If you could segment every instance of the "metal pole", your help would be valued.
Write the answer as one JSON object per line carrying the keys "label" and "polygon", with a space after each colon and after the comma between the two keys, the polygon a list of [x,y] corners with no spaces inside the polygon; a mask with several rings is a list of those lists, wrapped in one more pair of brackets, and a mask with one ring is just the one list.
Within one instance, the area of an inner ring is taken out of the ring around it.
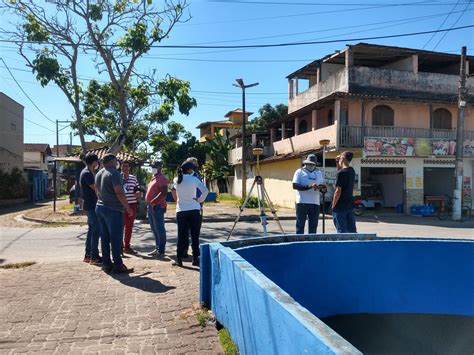
{"label": "metal pole", "polygon": [[[325,233],[325,211],[326,213],[325,204],[326,204],[325,197],[325,193],[323,193],[322,196],[323,199],[322,204],[322,211],[323,215],[322,226],[322,231],[324,235]],[[326,179],[325,168],[325,155],[326,145],[323,145],[323,175],[324,183],[326,182],[325,179]]]}
{"label": "metal pole", "polygon": [[53,212],[56,212],[56,202],[57,196],[56,198],[57,192],[57,162],[55,159],[54,163],[53,172],[53,188],[54,192],[53,203]]}
{"label": "metal pole", "polygon": [[460,85],[459,90],[458,113],[456,139],[456,152],[455,173],[456,185],[453,195],[453,209],[452,218],[455,222],[461,220],[462,200],[463,167],[463,154],[464,132],[464,121],[466,101],[466,46],[463,46],[462,49],[460,69]]}
{"label": "metal pole", "polygon": [[242,112],[242,198],[245,198],[246,194],[246,182],[247,178],[246,165],[246,136],[245,138],[246,132],[246,123],[245,94],[245,86],[243,86],[242,89],[242,107],[243,105]]}
{"label": "metal pole", "polygon": [[56,120],[56,149],[57,157],[59,157],[59,122],[60,121]]}

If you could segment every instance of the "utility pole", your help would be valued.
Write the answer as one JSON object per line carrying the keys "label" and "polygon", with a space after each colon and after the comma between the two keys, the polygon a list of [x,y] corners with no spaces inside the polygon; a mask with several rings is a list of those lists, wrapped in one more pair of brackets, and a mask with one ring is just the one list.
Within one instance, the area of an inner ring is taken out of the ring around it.
{"label": "utility pole", "polygon": [[[53,201],[53,211],[56,212],[57,189],[57,161],[55,158],[54,162],[53,173],[53,190],[54,194]],[[59,155],[59,123],[70,123],[70,121],[62,121],[56,120],[56,156],[58,159]],[[63,127],[61,130],[64,129]]]}
{"label": "utility pole", "polygon": [[256,86],[260,83],[255,83],[247,85],[244,84],[243,79],[235,79],[238,84],[233,84],[233,85],[242,89],[242,198],[246,198],[246,179],[247,181],[246,162],[246,120],[245,97],[245,89]]}
{"label": "utility pole", "polygon": [[463,172],[463,162],[464,130],[464,122],[466,102],[466,96],[467,92],[466,87],[466,54],[467,50],[465,45],[462,48],[460,68],[460,85],[459,89],[458,112],[457,124],[456,141],[455,181],[455,189],[453,195],[453,209],[452,218],[455,222],[461,220],[462,202]]}

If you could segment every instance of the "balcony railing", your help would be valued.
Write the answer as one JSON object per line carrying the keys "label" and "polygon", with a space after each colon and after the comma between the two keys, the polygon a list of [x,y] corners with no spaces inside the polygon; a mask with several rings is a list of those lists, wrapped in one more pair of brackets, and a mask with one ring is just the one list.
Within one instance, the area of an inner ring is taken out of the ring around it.
{"label": "balcony railing", "polygon": [[[427,138],[453,140],[456,140],[456,130],[454,129],[449,130],[431,129],[418,128],[398,127],[394,127],[368,126],[364,127],[358,126],[341,126],[339,133],[339,147],[363,147],[364,143],[364,137],[388,137],[411,138]],[[464,139],[474,139],[474,131],[465,131]]]}

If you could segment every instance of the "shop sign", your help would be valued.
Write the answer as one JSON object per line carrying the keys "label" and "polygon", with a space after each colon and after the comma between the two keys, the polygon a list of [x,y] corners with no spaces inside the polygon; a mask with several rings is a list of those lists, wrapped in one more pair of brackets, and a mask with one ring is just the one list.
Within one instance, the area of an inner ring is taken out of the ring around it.
{"label": "shop sign", "polygon": [[[364,156],[417,156],[421,157],[426,156],[454,156],[456,152],[456,142],[453,140],[433,139],[421,138],[406,138],[366,137],[364,140]],[[464,156],[474,156],[474,140],[470,139],[464,141]]]}

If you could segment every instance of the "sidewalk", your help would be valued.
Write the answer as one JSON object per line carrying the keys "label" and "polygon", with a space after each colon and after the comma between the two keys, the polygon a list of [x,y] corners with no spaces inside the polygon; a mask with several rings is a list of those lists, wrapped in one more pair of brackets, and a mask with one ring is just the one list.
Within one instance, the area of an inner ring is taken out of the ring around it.
{"label": "sidewalk", "polygon": [[0,296],[0,353],[37,352],[52,354],[92,354],[96,353],[107,354],[137,353],[144,354],[210,354],[223,353],[214,324],[201,328],[195,315],[199,309],[199,274],[196,268],[174,268],[167,262],[130,258],[126,261],[128,266],[135,267],[135,274],[112,276],[103,273],[100,268],[80,262],[38,264],[22,269],[0,270],[0,282],[2,289]]}
{"label": "sidewalk", "polygon": [[[82,213],[72,213],[72,209],[67,201],[60,201],[57,206],[56,214],[53,210],[52,206],[48,206],[34,209],[21,213],[22,217],[26,220],[31,222],[61,224],[86,225],[87,221],[86,215]],[[204,204],[203,219],[204,222],[227,222],[234,221],[239,213],[239,207],[233,203],[229,202],[218,202],[216,203],[208,203]],[[295,214],[294,209],[278,207],[277,212],[278,217],[282,220],[295,219]],[[259,220],[259,213],[258,209],[246,208],[243,213],[241,219],[248,221],[255,221]],[[169,203],[165,217],[166,222],[174,222],[175,218],[175,203]],[[267,217],[270,221],[273,217],[271,213],[267,208]]]}

